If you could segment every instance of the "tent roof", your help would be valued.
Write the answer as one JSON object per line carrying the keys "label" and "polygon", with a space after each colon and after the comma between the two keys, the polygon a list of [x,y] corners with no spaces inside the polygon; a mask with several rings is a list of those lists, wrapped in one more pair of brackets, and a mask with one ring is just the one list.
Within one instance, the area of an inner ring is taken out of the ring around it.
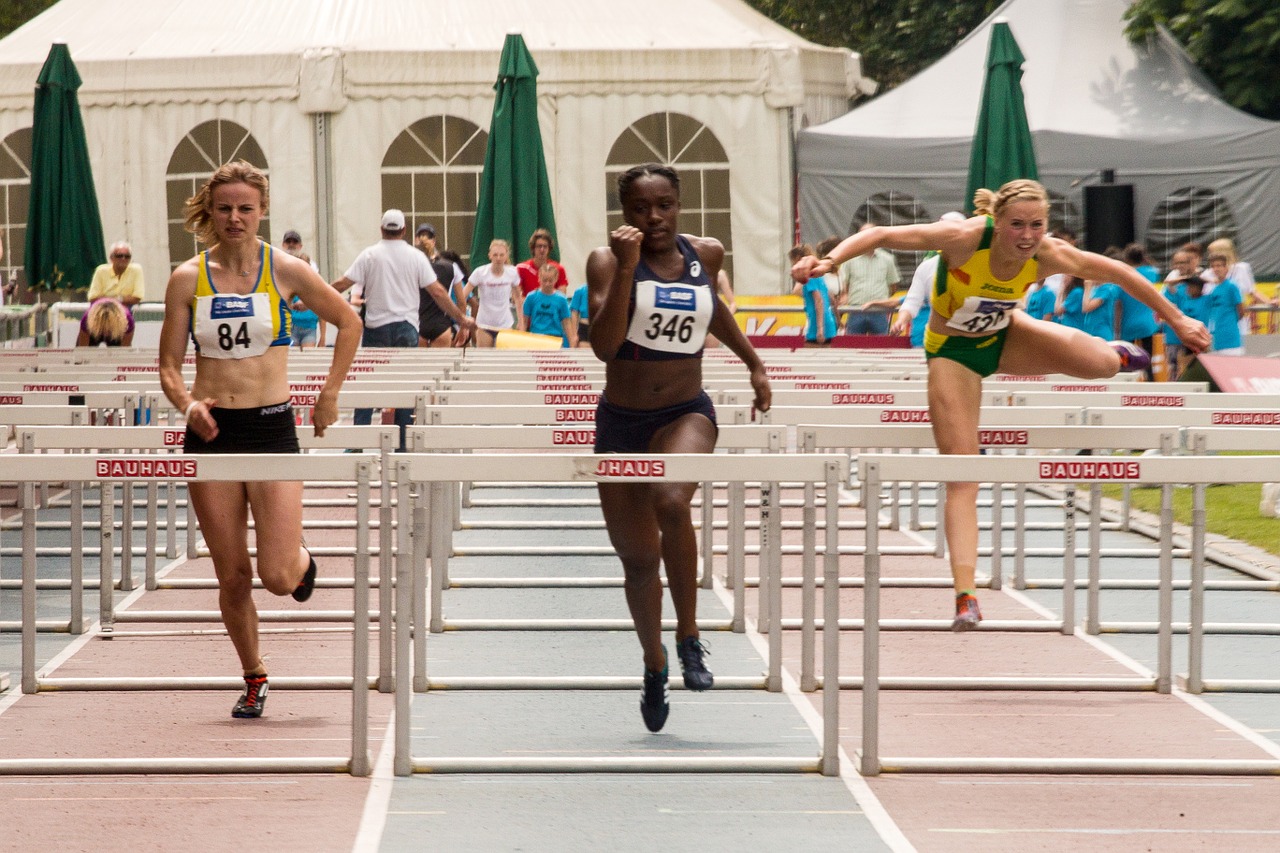
{"label": "tent roof", "polygon": [[53,41],[69,43],[76,61],[169,59],[202,56],[296,55],[309,48],[336,48],[344,52],[375,51],[500,51],[506,32],[520,32],[533,50],[650,49],[722,50],[728,48],[779,46],[823,50],[756,12],[740,0],[647,0],[642,14],[625,14],[614,4],[597,0],[543,0],[535,4],[519,0],[256,0],[192,0],[62,0],[0,42],[0,61],[42,63]]}
{"label": "tent roof", "polygon": [[1226,136],[1257,131],[1273,124],[1228,106],[1171,37],[1163,33],[1144,48],[1132,44],[1123,33],[1128,0],[1008,0],[948,54],[904,84],[834,120],[808,129],[806,133],[884,139],[971,139],[975,128],[991,25],[998,19],[1006,20],[1026,57],[1022,82],[1030,130],[1115,138],[1166,138],[1172,136]]}

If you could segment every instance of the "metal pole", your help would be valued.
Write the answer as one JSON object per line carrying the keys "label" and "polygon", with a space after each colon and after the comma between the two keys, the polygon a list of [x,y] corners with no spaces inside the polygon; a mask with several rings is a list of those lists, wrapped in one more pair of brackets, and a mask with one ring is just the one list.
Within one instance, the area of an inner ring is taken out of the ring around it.
{"label": "metal pole", "polygon": [[991,489],[992,498],[991,521],[991,527],[990,590],[999,590],[1002,585],[1002,558],[1003,554],[1002,531],[1003,525],[1002,518],[1003,488],[1001,483],[993,483]]}
{"label": "metal pole", "polygon": [[353,619],[352,730],[351,775],[368,776],[372,772],[368,746],[369,620],[367,616],[370,602],[368,541],[370,484],[373,466],[367,462],[360,462],[357,468],[356,554],[354,562]]}
{"label": "metal pole", "polygon": [[1187,691],[1193,694],[1203,693],[1204,616],[1205,604],[1205,484],[1194,484],[1192,495],[1192,529],[1189,634],[1188,642],[1189,660]]}
{"label": "metal pole", "polygon": [[821,760],[821,773],[826,776],[835,776],[839,774],[839,606],[839,531],[838,518],[839,466],[831,462],[827,467],[825,490],[825,544],[823,562],[824,585],[823,670],[823,744]]}
{"label": "metal pole", "polygon": [[134,482],[126,481],[122,485],[121,530],[121,582],[120,587],[122,591],[132,591],[134,587],[132,568],[133,514]]}
{"label": "metal pole", "polygon": [[39,689],[36,678],[36,618],[37,614],[36,517],[35,491],[32,482],[24,482],[19,485],[22,519],[22,593],[21,603],[22,615],[22,693],[33,694]]}
{"label": "metal pole", "polygon": [[1172,688],[1172,535],[1173,520],[1172,495],[1173,488],[1171,484],[1163,484],[1161,488],[1161,509],[1158,606],[1159,614],[1157,669],[1156,690],[1160,693],[1170,693]]}
{"label": "metal pole", "polygon": [[[863,636],[862,743],[860,773],[865,776],[877,776],[880,772],[878,741],[879,727],[879,666],[880,564],[879,548],[880,478],[878,463],[869,463],[859,468],[863,486],[866,527],[865,533],[866,551],[864,558],[864,615]],[[833,681],[838,682],[838,672],[826,670],[824,665],[824,689]],[[838,580],[836,589],[824,589],[824,599],[838,596]],[[829,618],[824,625],[824,632],[832,628]]]}
{"label": "metal pole", "polygon": [[100,486],[100,621],[102,633],[109,634],[113,629],[114,582],[113,569],[113,551],[114,501],[115,490],[113,482],[101,481]]}
{"label": "metal pole", "polygon": [[1020,483],[1015,486],[1014,535],[1014,572],[1013,585],[1016,590],[1026,590],[1026,563],[1025,559],[1026,543],[1026,485]]}
{"label": "metal pole", "polygon": [[774,509],[770,519],[770,546],[768,560],[769,571],[768,578],[768,595],[771,615],[768,647],[769,651],[768,674],[765,688],[771,692],[780,692],[782,688],[781,668],[782,648],[782,603],[781,506],[780,485],[775,482],[768,485]]}
{"label": "metal pole", "polygon": [[[945,508],[947,497],[947,483],[939,482],[936,487],[935,528],[935,557],[940,559],[946,557],[946,541]],[[874,526],[878,527],[878,517],[867,516],[867,530]],[[879,498],[877,494],[877,507]],[[864,482],[864,490],[867,488]]]}
{"label": "metal pole", "polygon": [[1097,635],[1100,631],[1100,597],[1101,505],[1102,499],[1101,484],[1095,483],[1090,485],[1088,575],[1085,628],[1086,634]]}
{"label": "metal pole", "polygon": [[70,484],[71,494],[70,533],[71,557],[70,574],[70,633],[78,635],[84,632],[84,561],[83,557],[84,533],[84,482],[77,480]]}
{"label": "metal pole", "polygon": [[770,538],[772,531],[771,516],[773,511],[770,484],[761,482],[759,492],[759,549],[757,557],[758,591],[758,607],[757,624],[758,632],[765,633],[770,630],[771,614],[767,580],[769,575],[771,547]]}
{"label": "metal pole", "polygon": [[413,549],[413,581],[414,673],[413,692],[423,692],[427,691],[426,651],[428,583],[427,560],[430,549],[428,527],[428,506],[437,505],[431,502],[429,490],[434,488],[434,483],[419,482],[414,484],[415,500],[412,512],[413,525],[410,533]]}
{"label": "metal pole", "polygon": [[[813,483],[806,483],[803,513],[801,646],[801,667],[800,690],[810,692],[816,689],[815,662],[816,580],[816,521],[815,488]],[[824,595],[838,594],[838,587],[834,590],[825,587],[825,559],[824,562]],[[835,501],[828,491],[826,499],[828,507]]]}
{"label": "metal pole", "polygon": [[1076,532],[1075,486],[1067,486],[1064,491],[1064,547],[1062,615],[1061,633],[1069,636],[1074,632],[1075,614],[1075,591],[1076,568],[1075,564]]}
{"label": "metal pole", "polygon": [[701,587],[710,590],[713,586],[714,528],[714,482],[706,481],[701,484],[702,497],[701,516],[701,547],[703,563],[703,571],[701,579]]}
{"label": "metal pole", "polygon": [[391,483],[388,475],[392,468],[392,438],[384,433],[380,438],[379,515],[379,537],[379,670],[378,691],[386,693],[395,691],[393,644],[395,637],[392,627],[394,584],[393,578],[391,537],[393,528]]}
{"label": "metal pole", "polygon": [[156,589],[156,579],[157,563],[156,556],[158,541],[158,504],[159,484],[153,481],[146,485],[147,504],[144,541],[145,541],[144,568],[146,589],[151,591]]}
{"label": "metal pole", "polygon": [[[399,776],[412,775],[412,760],[410,736],[411,691],[411,651],[410,634],[412,582],[409,550],[407,539],[409,524],[407,509],[409,505],[409,464],[402,462],[396,464],[396,484],[400,543],[401,547],[394,561],[395,591],[395,718],[394,773]],[[380,561],[384,585],[392,575],[390,551],[383,553]],[[386,471],[384,467],[383,479],[385,487]]]}

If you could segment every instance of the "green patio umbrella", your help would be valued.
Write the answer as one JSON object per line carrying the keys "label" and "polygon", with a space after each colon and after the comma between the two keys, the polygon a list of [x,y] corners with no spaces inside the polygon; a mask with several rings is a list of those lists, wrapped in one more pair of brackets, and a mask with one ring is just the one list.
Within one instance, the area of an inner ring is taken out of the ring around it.
{"label": "green patio umbrella", "polygon": [[996,189],[1008,181],[1021,178],[1039,179],[1031,134],[1028,126],[1021,83],[1024,58],[1007,22],[998,21],[992,26],[981,102],[971,152],[967,189],[962,208],[971,212],[974,192],[980,188]]}
{"label": "green patio umbrella", "polygon": [[97,266],[105,262],[104,240],[83,124],[76,94],[82,82],[65,44],[54,43],[38,77],[34,105],[30,194],[25,251],[25,270],[29,286],[35,290],[87,289]]}
{"label": "green patio umbrella", "polygon": [[[555,236],[556,228],[537,112],[536,78],[539,71],[521,36],[513,33],[506,36],[500,60],[495,99],[482,176],[470,257],[472,267],[486,262],[490,241],[496,238],[506,239],[512,246],[512,262],[522,261],[529,237],[537,228],[546,228]],[[558,251],[553,251],[552,258],[559,260]]]}

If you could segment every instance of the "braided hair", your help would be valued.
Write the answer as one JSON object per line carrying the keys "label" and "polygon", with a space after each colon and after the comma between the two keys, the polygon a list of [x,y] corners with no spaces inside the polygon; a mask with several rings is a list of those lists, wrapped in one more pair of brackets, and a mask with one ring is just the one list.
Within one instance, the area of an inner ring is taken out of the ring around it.
{"label": "braided hair", "polygon": [[625,202],[635,181],[643,177],[652,176],[660,176],[669,181],[678,196],[680,188],[680,181],[677,173],[672,167],[657,163],[649,163],[635,166],[620,175],[617,180],[618,201]]}

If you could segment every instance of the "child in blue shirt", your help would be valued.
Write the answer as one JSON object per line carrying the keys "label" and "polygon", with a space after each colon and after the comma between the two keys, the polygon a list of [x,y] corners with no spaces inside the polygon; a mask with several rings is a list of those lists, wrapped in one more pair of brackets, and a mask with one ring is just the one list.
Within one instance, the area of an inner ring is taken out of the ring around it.
{"label": "child in blue shirt", "polygon": [[1115,283],[1100,283],[1089,287],[1087,283],[1083,300],[1084,316],[1084,332],[1108,341],[1117,339],[1116,328],[1117,305],[1122,291]]}
{"label": "child in blue shirt", "polygon": [[[806,343],[822,345],[829,344],[836,334],[835,319],[830,300],[830,295],[824,278],[818,277],[794,284],[793,294],[802,296],[806,314]],[[815,254],[808,244],[799,244],[790,251],[789,256],[793,264],[801,258]]]}
{"label": "child in blue shirt", "polygon": [[1200,321],[1208,327],[1211,323],[1211,308],[1209,297],[1204,294],[1204,282],[1198,275],[1192,275],[1182,280],[1181,285],[1184,291],[1180,307],[1184,314]]}
{"label": "child in blue shirt", "polygon": [[574,291],[570,302],[571,322],[576,327],[578,346],[589,346],[589,320],[588,289],[584,283]]}
{"label": "child in blue shirt", "polygon": [[1056,300],[1056,296],[1052,290],[1041,283],[1027,298],[1025,311],[1036,320],[1052,321]]}
{"label": "child in blue shirt", "polygon": [[1224,254],[1209,254],[1209,267],[1216,276],[1217,282],[1209,295],[1210,317],[1206,322],[1213,336],[1212,351],[1219,354],[1238,355],[1243,353],[1242,339],[1239,327],[1239,321],[1245,310],[1238,286],[1227,277],[1229,270],[1229,259]]}
{"label": "child in blue shirt", "polygon": [[562,348],[577,347],[577,329],[572,323],[570,317],[571,313],[568,298],[555,290],[560,272],[559,267],[545,263],[539,270],[539,289],[525,296],[522,311],[522,330],[537,334],[562,337]]}

